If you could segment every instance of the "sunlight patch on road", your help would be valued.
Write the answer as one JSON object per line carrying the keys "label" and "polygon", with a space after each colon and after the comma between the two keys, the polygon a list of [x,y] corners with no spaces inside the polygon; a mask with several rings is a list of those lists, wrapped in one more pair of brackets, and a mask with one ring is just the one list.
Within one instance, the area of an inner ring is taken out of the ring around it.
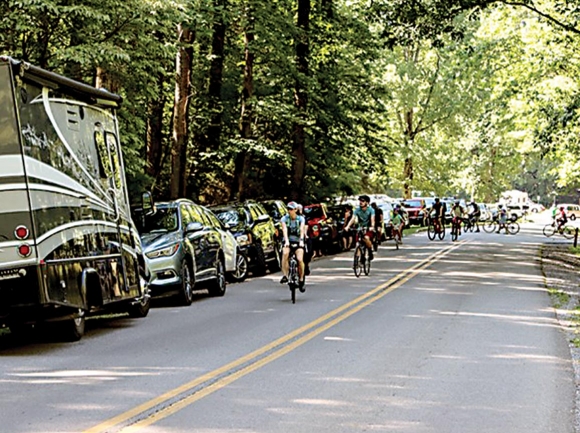
{"label": "sunlight patch on road", "polygon": [[296,399],[292,401],[295,403],[308,405],[338,407],[343,406],[352,406],[351,402],[333,400],[319,399]]}

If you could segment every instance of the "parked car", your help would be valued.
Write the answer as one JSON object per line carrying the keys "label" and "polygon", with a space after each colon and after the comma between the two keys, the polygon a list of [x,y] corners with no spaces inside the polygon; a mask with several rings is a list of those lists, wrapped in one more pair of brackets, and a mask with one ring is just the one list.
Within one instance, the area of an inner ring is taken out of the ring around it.
{"label": "parked car", "polygon": [[249,266],[256,275],[264,275],[268,267],[273,271],[279,269],[280,262],[279,251],[276,242],[276,230],[273,220],[265,209],[260,203],[251,201],[228,203],[210,207],[210,208],[224,225],[235,237],[240,249],[248,259]]}
{"label": "parked car", "polygon": [[534,213],[538,213],[544,211],[545,209],[545,207],[541,204],[531,202],[527,204],[528,207],[530,212]]}
{"label": "parked car", "polygon": [[327,252],[338,247],[340,240],[338,225],[338,221],[330,214],[326,203],[317,203],[304,206],[304,215],[306,219],[308,234],[313,243],[313,250]]}
{"label": "parked car", "polygon": [[224,238],[219,229],[211,223],[211,219],[207,210],[189,200],[179,199],[175,201],[156,203],[154,213],[149,215],[136,211],[136,221],[152,274],[150,286],[152,297],[177,296],[184,305],[190,305],[193,300],[193,291],[206,286],[212,296],[224,296],[226,289],[226,261],[231,267],[232,259],[226,256],[226,248],[232,248],[236,251],[235,246],[224,244]]}
{"label": "parked car", "polygon": [[281,256],[281,251],[283,244],[283,239],[280,222],[281,218],[288,214],[287,206],[285,202],[281,200],[265,200],[260,202],[264,207],[272,219],[274,223],[275,229],[275,234],[276,248],[279,250],[278,255],[279,259]]}
{"label": "parked car", "polygon": [[414,198],[405,200],[400,204],[404,207],[407,212],[408,216],[409,225],[423,225],[423,211],[425,207],[425,200],[421,198]]}
{"label": "parked car", "polygon": [[[580,218],[580,205],[573,204],[569,203],[564,203],[556,205],[556,209],[558,212],[561,207],[564,207],[568,219],[573,221],[577,219],[575,218]],[[554,206],[550,209],[551,213],[553,213]]]}
{"label": "parked car", "polygon": [[480,211],[480,221],[488,221],[492,219],[492,213],[490,209],[487,204],[483,203],[478,203],[478,204]]}
{"label": "parked car", "polygon": [[506,204],[506,209],[508,213],[508,218],[512,220],[513,221],[518,221],[516,220],[523,218],[527,213],[527,211],[522,204]]}

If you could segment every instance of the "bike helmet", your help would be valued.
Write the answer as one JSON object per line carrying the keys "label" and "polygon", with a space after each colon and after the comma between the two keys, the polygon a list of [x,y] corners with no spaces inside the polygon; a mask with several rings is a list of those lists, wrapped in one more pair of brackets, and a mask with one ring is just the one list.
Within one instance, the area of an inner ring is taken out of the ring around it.
{"label": "bike helmet", "polygon": [[289,210],[294,210],[298,209],[299,206],[297,202],[292,201],[288,203],[287,206]]}

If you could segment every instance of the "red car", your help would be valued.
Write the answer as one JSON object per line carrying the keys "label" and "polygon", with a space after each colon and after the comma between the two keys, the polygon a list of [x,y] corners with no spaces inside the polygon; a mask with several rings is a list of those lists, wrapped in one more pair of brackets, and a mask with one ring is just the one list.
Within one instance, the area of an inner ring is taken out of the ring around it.
{"label": "red car", "polygon": [[327,205],[323,203],[304,206],[304,215],[306,219],[309,239],[312,239],[315,251],[323,250],[328,251],[339,244],[339,234],[336,220],[331,217],[328,211]]}

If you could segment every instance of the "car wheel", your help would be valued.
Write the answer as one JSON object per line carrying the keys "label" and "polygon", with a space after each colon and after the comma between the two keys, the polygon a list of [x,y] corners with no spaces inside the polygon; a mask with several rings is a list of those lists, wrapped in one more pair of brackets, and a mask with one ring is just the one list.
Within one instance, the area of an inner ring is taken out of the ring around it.
{"label": "car wheel", "polygon": [[212,281],[209,287],[209,294],[212,296],[223,296],[226,291],[226,285],[225,268],[223,262],[220,258],[217,258],[215,263],[216,273],[216,277],[214,281]]}
{"label": "car wheel", "polygon": [[183,259],[181,266],[181,281],[180,300],[183,305],[188,306],[193,302],[193,294],[194,280],[192,276],[191,269],[187,260]]}
{"label": "car wheel", "polygon": [[151,305],[151,298],[148,296],[144,296],[140,301],[133,305],[131,305],[128,311],[130,317],[135,318],[143,318],[147,316],[149,312]]}
{"label": "car wheel", "polygon": [[236,260],[236,266],[234,271],[229,274],[231,280],[236,282],[240,282],[244,280],[247,276],[248,270],[248,262],[247,258],[244,253],[238,252]]}
{"label": "car wheel", "polygon": [[78,341],[82,338],[85,332],[85,321],[84,312],[79,312],[79,315],[76,317],[71,319],[67,319],[59,323],[58,324],[61,334],[63,341],[71,342]]}
{"label": "car wheel", "polygon": [[576,217],[576,216],[575,214],[571,214],[570,216],[570,220],[575,221]]}

